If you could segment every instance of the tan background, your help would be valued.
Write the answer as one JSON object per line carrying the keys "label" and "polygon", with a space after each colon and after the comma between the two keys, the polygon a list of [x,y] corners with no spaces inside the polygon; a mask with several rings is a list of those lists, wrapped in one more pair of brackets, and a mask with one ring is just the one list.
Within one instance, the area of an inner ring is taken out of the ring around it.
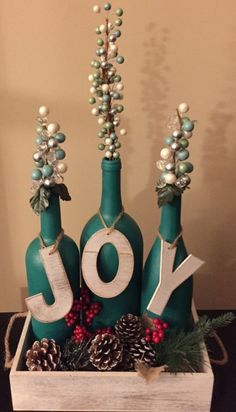
{"label": "tan background", "polygon": [[[156,204],[156,195],[154,189],[158,174],[154,163],[158,159],[163,137],[167,134],[166,117],[182,100],[190,103],[192,117],[198,119],[198,126],[191,143],[191,159],[195,166],[191,190],[184,195],[183,220],[185,238],[188,250],[207,262],[195,279],[195,299],[199,308],[235,308],[236,283],[235,279],[236,263],[235,245],[236,227],[236,187],[235,183],[236,131],[236,0],[216,1],[162,0],[129,1],[113,0],[113,6],[125,8],[123,34],[119,42],[121,54],[125,55],[126,63],[120,69],[124,77],[126,110],[123,116],[123,124],[130,132],[123,140],[123,199],[126,210],[137,219],[142,229],[145,241],[145,256],[155,236],[160,214]],[[24,256],[27,245],[39,231],[38,220],[28,205],[35,132],[35,118],[38,106],[44,103],[51,108],[51,120],[58,120],[68,137],[65,146],[69,168],[66,179],[74,201],[62,205],[63,225],[69,235],[78,241],[83,225],[98,208],[101,189],[100,184],[100,164],[101,154],[96,150],[98,125],[90,113],[90,108],[87,102],[89,86],[87,79],[90,70],[90,60],[94,58],[96,43],[95,26],[102,23],[101,17],[92,13],[93,0],[0,0],[0,84],[1,90],[0,107],[0,169],[1,185],[0,220],[1,236],[0,240],[1,262],[0,311],[22,310],[26,287]]]}

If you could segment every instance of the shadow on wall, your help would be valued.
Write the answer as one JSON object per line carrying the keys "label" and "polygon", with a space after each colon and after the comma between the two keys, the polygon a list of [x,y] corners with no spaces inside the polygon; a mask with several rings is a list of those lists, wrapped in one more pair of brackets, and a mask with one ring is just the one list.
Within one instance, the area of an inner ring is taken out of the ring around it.
{"label": "shadow on wall", "polygon": [[[166,63],[168,50],[167,48],[169,37],[169,32],[167,28],[157,29],[156,23],[150,23],[146,28],[146,35],[143,43],[144,57],[144,64],[142,70],[142,80],[139,86],[141,91],[142,115],[145,130],[146,130],[145,136],[142,136],[142,140],[148,149],[148,156],[143,158],[144,167],[148,167],[148,181],[144,188],[135,198],[131,199],[127,196],[127,210],[135,210],[135,214],[137,221],[140,225],[145,221],[145,225],[142,229],[144,240],[145,250],[149,251],[154,238],[158,224],[159,211],[157,205],[157,197],[155,193],[155,187],[157,179],[157,175],[156,162],[159,158],[159,154],[163,138],[167,132],[166,126],[167,120],[167,101],[169,88],[167,80],[167,75],[169,68]],[[131,148],[127,148],[123,155],[128,167],[128,156]]]}

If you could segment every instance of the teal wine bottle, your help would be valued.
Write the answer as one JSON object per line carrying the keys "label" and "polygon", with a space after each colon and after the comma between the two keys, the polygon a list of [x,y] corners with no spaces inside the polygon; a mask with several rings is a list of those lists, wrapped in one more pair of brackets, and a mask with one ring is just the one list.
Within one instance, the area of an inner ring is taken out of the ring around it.
{"label": "teal wine bottle", "polygon": [[[93,300],[97,301],[101,303],[102,309],[98,316],[94,320],[93,324],[94,328],[114,325],[117,320],[124,314],[130,313],[140,315],[141,282],[142,274],[143,252],[143,243],[141,231],[135,221],[125,212],[115,225],[115,229],[119,231],[126,236],[131,246],[134,257],[134,268],[132,277],[126,289],[117,296],[110,298],[102,298],[92,293]],[[117,159],[110,161],[104,158],[102,161],[102,192],[100,208],[100,212],[108,228],[112,225],[123,209],[121,195],[120,173],[121,167],[121,160]],[[105,243],[98,254],[97,263],[98,273],[103,282],[110,282],[115,277],[119,264],[118,255],[114,246],[110,243]],[[88,222],[85,226],[82,233],[80,245],[82,254],[84,248],[90,237],[98,231],[104,228],[102,221],[98,214],[95,214]]]}
{"label": "teal wine bottle", "polygon": [[[30,244],[26,253],[26,266],[28,285],[28,292],[29,296],[42,293],[47,304],[50,305],[54,303],[54,297],[47,277],[42,262],[39,252],[41,245],[39,237],[36,237]],[[80,255],[76,243],[65,234],[60,241],[58,249],[73,292],[74,298],[78,298],[79,292]],[[62,231],[59,195],[51,194],[49,201],[49,207],[44,211],[40,213],[41,223],[41,230],[40,235],[46,247],[54,244],[58,236]],[[32,317],[32,327],[35,338],[40,339],[45,337],[54,339],[59,343],[63,343],[65,339],[72,335],[73,327],[68,327],[64,318],[54,322],[48,323],[43,323]]]}
{"label": "teal wine bottle", "polygon": [[[170,327],[178,329],[188,329],[191,324],[191,309],[193,285],[193,277],[191,276],[173,291],[165,308],[162,314],[162,319],[168,323]],[[147,313],[149,317],[156,317],[157,315],[147,310],[148,305],[159,282],[159,278],[161,243],[160,237],[158,235],[152,247],[148,257],[145,263],[143,276],[142,291],[142,297],[141,301],[142,311]],[[181,196],[175,196],[173,201],[162,206],[161,219],[159,230],[161,237],[169,243],[172,243],[178,236],[181,232]],[[182,236],[178,240],[173,270],[176,269],[187,256],[187,252],[185,246]]]}

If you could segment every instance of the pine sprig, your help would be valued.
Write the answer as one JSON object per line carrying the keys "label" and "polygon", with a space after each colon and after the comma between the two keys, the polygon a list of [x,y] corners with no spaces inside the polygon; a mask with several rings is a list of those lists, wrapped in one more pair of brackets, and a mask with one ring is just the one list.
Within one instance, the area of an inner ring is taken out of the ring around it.
{"label": "pine sprig", "polygon": [[85,370],[91,369],[91,365],[89,360],[89,356],[88,349],[90,345],[91,341],[91,339],[87,340],[89,341],[84,341],[80,343],[75,342],[75,340],[71,339],[67,340],[64,346],[62,354],[62,368],[63,370],[74,371],[78,370],[87,369]]}
{"label": "pine sprig", "polygon": [[210,319],[206,316],[204,316],[200,317],[195,327],[196,328],[202,331],[204,337],[212,336],[213,333],[216,329],[228,326],[231,323],[236,319],[235,315],[231,312],[229,312],[212,319]]}

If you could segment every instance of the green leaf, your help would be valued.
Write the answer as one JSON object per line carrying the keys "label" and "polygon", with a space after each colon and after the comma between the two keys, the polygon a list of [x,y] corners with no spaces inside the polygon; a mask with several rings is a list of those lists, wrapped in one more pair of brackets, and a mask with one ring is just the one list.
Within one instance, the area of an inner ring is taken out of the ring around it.
{"label": "green leaf", "polygon": [[42,212],[46,210],[49,205],[49,200],[48,200],[50,196],[50,191],[47,190],[44,186],[40,186],[37,190],[35,194],[30,198],[30,204],[34,212],[38,215]]}
{"label": "green leaf", "polygon": [[56,185],[51,188],[53,189],[51,189],[54,194],[59,195],[60,198],[64,201],[70,201],[71,199],[71,197],[68,191],[68,189],[66,185],[62,183],[63,184],[56,184]]}

